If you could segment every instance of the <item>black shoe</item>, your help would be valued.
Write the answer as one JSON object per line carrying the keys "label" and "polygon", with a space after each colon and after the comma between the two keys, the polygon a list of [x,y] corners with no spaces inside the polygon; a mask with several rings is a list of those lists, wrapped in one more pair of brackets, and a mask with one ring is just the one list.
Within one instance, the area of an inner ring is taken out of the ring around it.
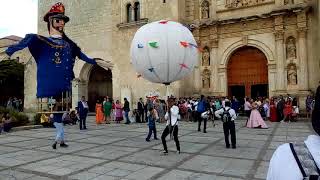
{"label": "black shoe", "polygon": [[198,129],[199,133],[201,130],[202,129]]}
{"label": "black shoe", "polygon": [[64,148],[68,147],[68,145],[64,143],[60,144],[60,147],[64,147]]}
{"label": "black shoe", "polygon": [[227,147],[229,150],[230,146],[231,145],[226,145],[226,149]]}
{"label": "black shoe", "polygon": [[160,140],[158,138],[154,138],[154,140]]}
{"label": "black shoe", "polygon": [[203,131],[203,133],[207,133],[207,131]]}
{"label": "black shoe", "polygon": [[232,149],[236,149],[236,146],[234,145],[233,144]]}
{"label": "black shoe", "polygon": [[88,128],[85,128],[87,127],[83,128],[85,130]]}
{"label": "black shoe", "polygon": [[148,139],[145,140],[148,142],[150,142],[150,140]]}
{"label": "black shoe", "polygon": [[56,144],[55,142],[52,146],[53,149],[56,149]]}
{"label": "black shoe", "polygon": [[180,154],[180,153],[179,149],[176,153],[176,154]]}
{"label": "black shoe", "polygon": [[165,150],[160,154],[164,155],[168,155],[168,151],[165,151]]}

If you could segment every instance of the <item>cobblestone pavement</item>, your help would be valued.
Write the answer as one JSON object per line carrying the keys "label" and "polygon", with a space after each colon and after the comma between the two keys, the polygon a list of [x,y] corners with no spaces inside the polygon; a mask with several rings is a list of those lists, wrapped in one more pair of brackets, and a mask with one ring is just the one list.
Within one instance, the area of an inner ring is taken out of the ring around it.
{"label": "cobblestone pavement", "polygon": [[[278,145],[286,142],[303,140],[313,132],[309,122],[279,123],[267,123],[270,129],[249,129],[244,127],[245,120],[237,120],[236,126],[237,130],[237,149],[225,149],[222,125],[219,121],[214,128],[212,122],[208,123],[207,133],[197,132],[197,123],[187,122],[180,122],[179,129],[179,138],[181,146],[181,154],[175,154],[175,145],[173,141],[168,141],[169,155],[165,156],[159,155],[162,148],[161,140],[153,140],[146,143],[145,139],[148,129],[146,124],[132,124],[128,125],[122,124],[100,125],[94,125],[94,117],[88,117],[88,130],[79,131],[78,126],[65,126],[65,131],[68,148],[58,148],[54,151],[51,146],[54,139],[55,129],[47,128],[19,131],[0,135],[0,180],[12,180],[16,179],[31,180],[58,179],[107,180],[112,179],[131,180],[156,179],[163,180],[184,179],[209,180],[265,179],[270,158]],[[158,137],[159,139],[165,124],[157,124]]]}

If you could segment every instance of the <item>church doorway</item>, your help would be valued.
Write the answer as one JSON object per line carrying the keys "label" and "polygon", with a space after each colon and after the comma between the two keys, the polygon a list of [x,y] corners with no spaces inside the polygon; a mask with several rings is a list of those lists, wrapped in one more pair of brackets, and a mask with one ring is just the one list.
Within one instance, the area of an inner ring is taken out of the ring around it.
{"label": "church doorway", "polygon": [[95,105],[98,99],[102,102],[104,97],[108,96],[112,98],[112,74],[111,70],[106,70],[100,67],[101,66],[94,65],[90,73],[88,85],[88,99],[89,111],[94,112],[95,110]]}
{"label": "church doorway", "polygon": [[235,96],[242,99],[246,96],[253,98],[261,96],[268,96],[268,72],[267,59],[263,52],[254,47],[246,46],[238,49],[232,54],[228,63],[227,69],[228,91],[228,96]]}

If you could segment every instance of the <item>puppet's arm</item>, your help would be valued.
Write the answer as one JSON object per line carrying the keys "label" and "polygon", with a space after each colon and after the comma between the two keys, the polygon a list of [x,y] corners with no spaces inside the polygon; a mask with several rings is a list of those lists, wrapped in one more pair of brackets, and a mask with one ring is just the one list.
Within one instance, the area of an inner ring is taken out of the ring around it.
{"label": "puppet's arm", "polygon": [[16,44],[9,46],[7,50],[5,52],[7,55],[7,59],[13,54],[17,51],[21,50],[27,47],[33,42],[34,38],[36,38],[36,35],[34,34],[28,34],[17,44]]}
{"label": "puppet's arm", "polygon": [[82,54],[81,50],[78,57],[88,63],[92,64],[96,64],[107,70],[113,67],[113,64],[109,61],[104,60],[100,58],[94,58],[92,59],[88,57],[83,53]]}

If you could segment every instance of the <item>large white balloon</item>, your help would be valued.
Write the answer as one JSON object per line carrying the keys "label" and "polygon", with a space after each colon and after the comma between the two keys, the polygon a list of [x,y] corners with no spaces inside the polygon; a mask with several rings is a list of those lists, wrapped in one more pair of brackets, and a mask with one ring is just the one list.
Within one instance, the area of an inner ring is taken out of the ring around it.
{"label": "large white balloon", "polygon": [[147,24],[138,29],[131,43],[131,59],[134,67],[138,74],[142,75],[143,78],[155,83],[160,83],[169,84],[184,77],[193,71],[198,59],[198,48],[195,40],[188,28],[179,23],[171,21],[163,21],[163,20]]}

